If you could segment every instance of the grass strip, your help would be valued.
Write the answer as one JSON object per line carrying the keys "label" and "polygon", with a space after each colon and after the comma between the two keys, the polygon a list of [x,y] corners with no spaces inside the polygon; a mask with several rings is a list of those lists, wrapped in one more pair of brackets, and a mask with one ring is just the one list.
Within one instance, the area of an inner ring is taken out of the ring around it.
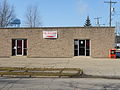
{"label": "grass strip", "polygon": [[35,72],[37,73],[29,72],[0,72],[0,75],[25,75],[38,76],[68,76],[79,75],[76,73],[77,74],[69,73],[47,73],[41,72],[39,73]]}
{"label": "grass strip", "polygon": [[[76,76],[82,74],[83,71],[81,69],[77,68],[31,68],[17,67],[0,67],[0,74],[1,76],[6,75],[23,75],[38,76],[61,76],[59,77],[64,76]],[[54,71],[56,72],[53,72]]]}
{"label": "grass strip", "polygon": [[22,70],[23,72],[23,70],[36,71],[53,71],[60,70],[73,71],[80,71],[82,69],[76,68],[26,68],[22,67],[24,68],[18,67],[0,67],[0,71],[16,71],[14,70],[18,71],[16,70]]}

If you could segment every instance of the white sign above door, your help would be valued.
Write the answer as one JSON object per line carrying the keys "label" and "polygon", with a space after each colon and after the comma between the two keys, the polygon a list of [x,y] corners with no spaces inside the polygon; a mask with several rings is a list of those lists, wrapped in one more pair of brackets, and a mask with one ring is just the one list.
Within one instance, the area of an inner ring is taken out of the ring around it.
{"label": "white sign above door", "polygon": [[43,31],[43,38],[57,38],[57,31]]}

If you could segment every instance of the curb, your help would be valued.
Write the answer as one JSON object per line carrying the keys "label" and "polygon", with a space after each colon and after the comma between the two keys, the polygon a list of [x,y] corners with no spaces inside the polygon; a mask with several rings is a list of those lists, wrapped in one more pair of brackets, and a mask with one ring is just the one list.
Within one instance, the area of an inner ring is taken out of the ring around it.
{"label": "curb", "polygon": [[83,74],[78,78],[97,78],[110,79],[120,79],[120,76],[111,76],[99,75],[89,75]]}
{"label": "curb", "polygon": [[82,70],[79,68],[29,68],[15,67],[0,67],[0,77],[14,77],[18,78],[16,77],[20,78],[18,77],[23,78],[21,77],[25,78],[23,77],[28,78],[37,78],[41,77],[39,78],[44,77],[42,78],[49,77],[57,77],[61,78],[65,77],[68,78],[79,77],[83,74],[83,70]]}
{"label": "curb", "polygon": [[81,74],[83,75],[73,76],[72,77],[66,76],[59,76],[61,77],[57,76],[36,76],[22,75],[6,75],[0,76],[1,77],[14,78],[93,78],[98,79],[96,78],[107,79],[120,79],[120,76],[106,76],[102,75],[104,76],[100,75],[102,76],[96,75],[91,75]]}

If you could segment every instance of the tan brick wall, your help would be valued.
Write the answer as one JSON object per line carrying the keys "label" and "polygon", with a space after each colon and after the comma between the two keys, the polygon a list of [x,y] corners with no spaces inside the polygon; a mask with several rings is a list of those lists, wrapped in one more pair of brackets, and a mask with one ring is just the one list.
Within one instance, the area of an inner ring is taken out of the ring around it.
{"label": "tan brick wall", "polygon": [[114,32],[114,28],[104,28],[100,27],[102,28],[98,28],[92,27],[94,28],[90,27],[92,28],[87,28],[75,29],[74,32],[74,38],[77,39],[90,39],[91,45],[91,50],[90,48],[91,52],[91,57],[108,57],[109,53],[109,49],[114,48],[115,38]]}
{"label": "tan brick wall", "polygon": [[[55,27],[56,28],[32,28],[34,29],[28,28],[18,28],[0,29],[0,57],[10,57],[12,53],[12,39],[18,39],[16,38],[27,39],[28,41],[28,57],[73,57],[74,55],[74,39],[90,39],[91,41],[91,56],[94,57],[108,57],[108,53],[109,49],[114,47],[114,42],[115,38],[114,33],[114,28],[109,28],[105,27],[101,28],[93,27],[89,28],[77,27],[69,27],[64,28],[64,27],[59,28]],[[43,36],[42,31],[58,31],[58,38],[56,39],[43,39]]]}
{"label": "tan brick wall", "polygon": [[[69,52],[72,52],[73,48],[72,50],[72,41],[71,41],[73,37],[72,32],[64,29],[58,30],[59,29],[43,29],[39,30],[40,29],[36,30],[36,34],[35,32],[31,32],[31,35],[29,35],[28,45],[29,51],[28,49],[29,55],[27,56],[32,57],[71,57],[73,56],[72,53]],[[42,31],[44,30],[45,31],[51,30],[50,31],[54,30],[52,31],[56,31],[57,30],[58,32],[58,38],[56,39],[43,39]]]}

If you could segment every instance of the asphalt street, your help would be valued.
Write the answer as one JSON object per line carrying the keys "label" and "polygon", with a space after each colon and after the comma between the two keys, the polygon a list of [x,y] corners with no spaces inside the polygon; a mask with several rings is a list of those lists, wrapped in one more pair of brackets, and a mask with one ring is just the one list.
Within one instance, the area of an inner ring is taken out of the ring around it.
{"label": "asphalt street", "polygon": [[0,80],[0,90],[119,90],[120,88],[120,80],[114,79],[109,79],[87,78],[11,78],[1,77]]}

